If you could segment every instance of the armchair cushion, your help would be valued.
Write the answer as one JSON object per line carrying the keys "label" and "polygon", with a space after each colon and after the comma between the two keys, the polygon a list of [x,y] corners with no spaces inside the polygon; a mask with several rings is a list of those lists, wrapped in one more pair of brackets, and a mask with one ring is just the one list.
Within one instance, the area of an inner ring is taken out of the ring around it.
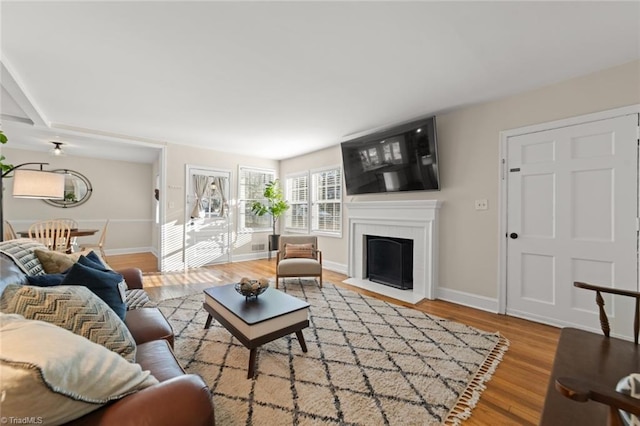
{"label": "armchair cushion", "polygon": [[285,248],[284,259],[297,258],[315,258],[315,253],[313,244],[309,243],[305,244],[296,244],[286,243]]}
{"label": "armchair cushion", "polygon": [[67,330],[41,321],[28,320],[21,316],[0,313],[0,327],[3,343],[0,347],[0,376],[3,380],[3,393],[2,410],[3,416],[17,418],[39,418],[48,424],[58,424],[70,421],[99,408],[105,404],[147,387],[159,383],[155,378],[137,364],[130,363],[115,353]]}
{"label": "armchair cushion", "polygon": [[309,276],[320,275],[322,271],[322,266],[316,259],[300,258],[292,258],[280,262],[277,267],[279,276]]}

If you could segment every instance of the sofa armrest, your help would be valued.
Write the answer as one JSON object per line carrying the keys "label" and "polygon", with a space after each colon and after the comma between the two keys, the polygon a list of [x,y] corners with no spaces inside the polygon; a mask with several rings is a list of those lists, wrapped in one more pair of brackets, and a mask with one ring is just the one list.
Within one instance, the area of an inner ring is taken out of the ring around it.
{"label": "sofa armrest", "polygon": [[170,379],[132,394],[69,423],[71,425],[117,425],[122,426],[153,425],[210,426],[214,424],[214,411],[209,390],[200,376],[189,374]]}
{"label": "sofa armrest", "polygon": [[143,289],[143,282],[142,271],[138,268],[127,268],[125,269],[115,271],[124,276],[126,282],[129,289]]}
{"label": "sofa armrest", "polygon": [[158,308],[149,307],[129,310],[127,310],[124,321],[135,341],[137,345],[158,340],[166,340],[172,348],[174,341],[174,333],[172,328],[166,318]]}

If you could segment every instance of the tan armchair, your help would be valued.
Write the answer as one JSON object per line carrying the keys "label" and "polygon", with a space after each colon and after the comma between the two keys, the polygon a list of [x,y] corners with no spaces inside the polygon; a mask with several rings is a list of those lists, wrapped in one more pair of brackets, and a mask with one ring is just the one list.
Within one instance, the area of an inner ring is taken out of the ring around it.
{"label": "tan armchair", "polygon": [[280,278],[293,277],[319,277],[319,287],[322,288],[322,254],[317,245],[317,237],[313,236],[299,235],[284,235],[280,236],[279,245],[276,261],[276,288],[278,288]]}

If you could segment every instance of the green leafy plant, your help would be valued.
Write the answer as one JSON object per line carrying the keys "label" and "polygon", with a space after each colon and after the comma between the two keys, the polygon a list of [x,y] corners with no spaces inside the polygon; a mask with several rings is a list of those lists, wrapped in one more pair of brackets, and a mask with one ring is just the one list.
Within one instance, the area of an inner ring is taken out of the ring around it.
{"label": "green leafy plant", "polygon": [[[5,163],[4,160],[6,160],[5,156],[4,155],[0,155],[0,174],[5,174],[3,173],[7,172],[13,168],[13,165]],[[6,144],[8,141],[8,139],[4,133],[0,130],[0,144]]]}
{"label": "green leafy plant", "polygon": [[266,205],[258,201],[252,202],[251,211],[258,216],[262,216],[268,214],[271,216],[272,220],[273,235],[276,235],[276,227],[278,219],[288,210],[290,206],[286,201],[278,179],[267,183],[264,190],[263,195],[267,202]]}

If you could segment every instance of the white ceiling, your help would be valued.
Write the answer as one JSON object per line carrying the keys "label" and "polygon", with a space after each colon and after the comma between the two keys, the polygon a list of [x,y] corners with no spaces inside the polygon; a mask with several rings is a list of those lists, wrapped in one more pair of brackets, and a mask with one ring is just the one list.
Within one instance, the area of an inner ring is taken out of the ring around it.
{"label": "white ceiling", "polygon": [[[126,140],[170,142],[277,159],[288,158],[339,143],[351,135],[464,106],[506,96],[635,60],[640,58],[640,2],[337,2],[284,1],[234,2],[21,2],[1,1],[1,13],[2,93],[3,131],[15,125],[21,137],[27,127],[6,117],[23,115],[34,121],[51,140],[53,133],[75,149],[95,139],[92,148],[115,147],[119,138],[101,138],[91,134],[123,135]],[[29,143],[50,147],[41,133]],[[28,136],[16,143],[27,144]]]}

